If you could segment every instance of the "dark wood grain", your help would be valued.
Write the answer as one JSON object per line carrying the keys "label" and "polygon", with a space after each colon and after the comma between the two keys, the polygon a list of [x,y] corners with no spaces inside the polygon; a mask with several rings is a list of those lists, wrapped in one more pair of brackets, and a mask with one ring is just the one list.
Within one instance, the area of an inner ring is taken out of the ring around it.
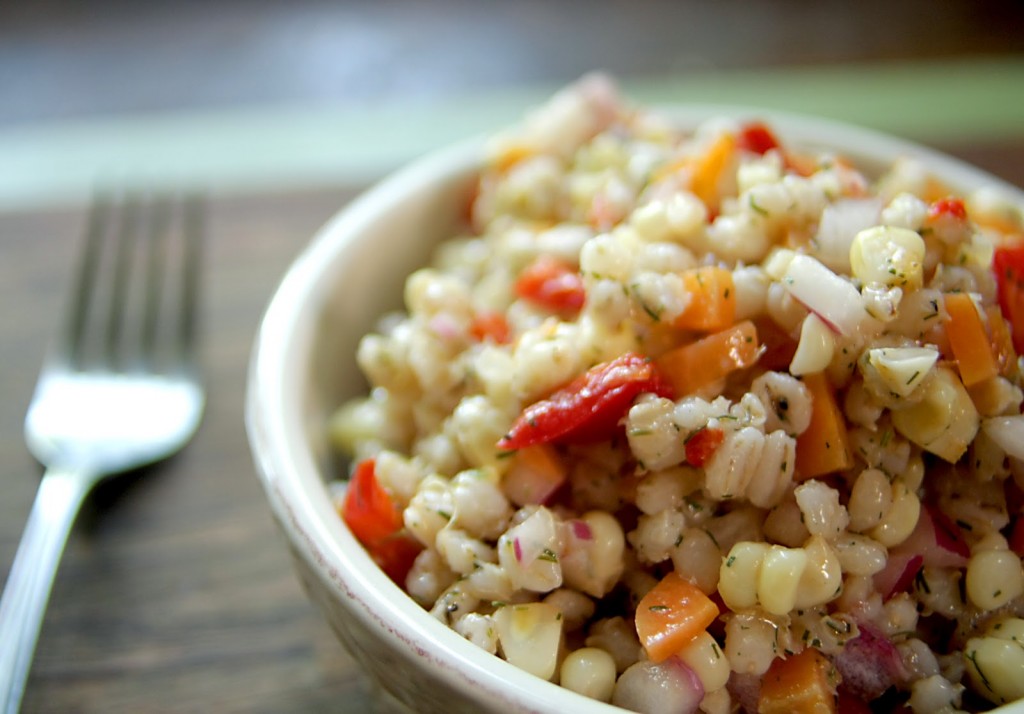
{"label": "dark wood grain", "polygon": [[[203,356],[210,393],[204,423],[187,450],[163,465],[103,484],[86,505],[73,532],[54,589],[25,700],[25,712],[368,711],[371,689],[302,593],[255,478],[243,430],[242,409],[247,355],[260,314],[285,266],[321,224],[351,196],[351,189],[337,189],[280,197],[213,201],[211,207],[207,250]],[[83,217],[76,211],[1,216],[0,312],[0,463],[0,573],[8,569],[36,487],[39,470],[22,445],[21,424],[42,355],[61,310],[64,284],[72,269]]]}
{"label": "dark wood grain", "polygon": [[[302,593],[258,487],[245,438],[242,413],[246,364],[259,317],[284,269],[317,228],[355,193],[342,187],[268,196],[214,199],[211,204],[205,280],[204,360],[210,393],[205,421],[194,441],[179,456],[146,472],[107,483],[88,502],[71,537],[54,590],[25,699],[25,712],[365,712],[373,707],[373,690]],[[42,354],[60,314],[64,285],[71,271],[83,215],[70,211],[0,215],[0,573],[8,569],[36,487],[39,469],[25,450],[20,427]],[[962,143],[941,147],[1017,184],[1024,184],[1024,135],[1020,141],[996,144]]]}

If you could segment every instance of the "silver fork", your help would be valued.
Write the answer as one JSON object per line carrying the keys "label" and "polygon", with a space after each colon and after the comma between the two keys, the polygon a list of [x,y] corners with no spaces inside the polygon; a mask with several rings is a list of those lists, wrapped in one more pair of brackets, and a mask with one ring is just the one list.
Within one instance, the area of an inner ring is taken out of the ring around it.
{"label": "silver fork", "polygon": [[204,207],[195,195],[179,201],[163,197],[103,197],[93,204],[64,328],[42,369],[24,425],[29,450],[46,467],[0,602],[0,703],[5,714],[18,711],[53,581],[71,528],[85,497],[102,479],[164,459],[182,448],[198,428],[205,400],[198,373],[196,350],[197,294]]}

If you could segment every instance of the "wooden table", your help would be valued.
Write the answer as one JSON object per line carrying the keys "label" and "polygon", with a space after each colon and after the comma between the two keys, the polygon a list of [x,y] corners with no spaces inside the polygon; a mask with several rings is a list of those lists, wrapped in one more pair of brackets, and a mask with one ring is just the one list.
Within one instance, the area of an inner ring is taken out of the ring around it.
{"label": "wooden table", "polygon": [[[73,531],[54,590],[24,702],[25,712],[366,712],[373,708],[373,690],[302,593],[257,482],[245,438],[242,411],[248,355],[259,317],[286,265],[319,226],[354,194],[354,186],[219,199],[211,202],[207,269],[204,360],[209,387],[207,414],[196,439],[177,457],[144,473],[107,483],[90,500]],[[21,427],[42,354],[60,314],[63,289],[72,269],[83,215],[69,210],[0,215],[0,564],[0,574],[9,568],[36,486],[37,467],[22,444]],[[1024,187],[1024,132],[1015,142],[940,146]]]}
{"label": "wooden table", "polygon": [[[206,271],[203,360],[209,389],[205,420],[193,442],[176,458],[142,473],[108,482],[93,495],[73,531],[57,578],[24,703],[25,712],[369,711],[370,687],[302,594],[257,482],[245,438],[242,413],[248,353],[260,315],[286,265],[319,226],[353,194],[351,189],[340,188],[285,196],[215,200],[210,205]],[[39,470],[21,442],[21,424],[44,350],[62,310],[64,285],[73,270],[83,218],[79,210],[0,216],[0,335],[0,425],[0,572],[7,572],[34,494]]]}

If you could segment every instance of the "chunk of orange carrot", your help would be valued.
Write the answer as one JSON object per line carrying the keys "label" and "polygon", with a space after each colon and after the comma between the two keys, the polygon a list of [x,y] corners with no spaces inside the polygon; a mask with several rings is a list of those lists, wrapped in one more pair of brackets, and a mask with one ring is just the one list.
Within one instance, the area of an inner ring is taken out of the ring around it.
{"label": "chunk of orange carrot", "polygon": [[812,406],[810,423],[806,430],[797,437],[796,449],[795,480],[804,480],[850,468],[853,464],[853,457],[844,417],[837,402],[833,389],[824,373],[815,373],[804,376],[803,380],[812,395]]}
{"label": "chunk of orange carrot", "polygon": [[710,625],[720,613],[717,605],[695,585],[673,571],[667,575],[642,598],[636,609],[635,624],[640,641],[651,661],[660,662],[677,653]]}
{"label": "chunk of orange carrot", "polygon": [[971,297],[965,293],[950,293],[945,295],[944,302],[948,318],[945,322],[945,327],[950,346],[956,361],[961,380],[965,386],[969,387],[996,376],[1000,371],[987,333],[979,311]]}
{"label": "chunk of orange carrot", "polygon": [[814,648],[807,648],[798,654],[775,659],[763,677],[758,703],[758,714],[830,714],[837,711],[836,687],[838,682],[837,672],[827,658]]}
{"label": "chunk of orange carrot", "polygon": [[749,321],[743,321],[731,327],[669,351],[654,360],[656,365],[672,385],[677,398],[690,394],[727,376],[733,371],[751,366],[756,362],[761,352],[755,326]]}
{"label": "chunk of orange carrot", "polygon": [[733,134],[727,132],[722,134],[713,142],[705,153],[699,157],[693,171],[690,184],[690,190],[702,200],[710,209],[717,210],[719,203],[719,188],[723,174],[735,154],[736,138]]}
{"label": "chunk of orange carrot", "polygon": [[689,300],[685,308],[674,321],[674,325],[679,328],[709,332],[719,331],[730,327],[735,321],[736,298],[733,278],[731,270],[715,266],[705,266],[685,271],[681,275]]}

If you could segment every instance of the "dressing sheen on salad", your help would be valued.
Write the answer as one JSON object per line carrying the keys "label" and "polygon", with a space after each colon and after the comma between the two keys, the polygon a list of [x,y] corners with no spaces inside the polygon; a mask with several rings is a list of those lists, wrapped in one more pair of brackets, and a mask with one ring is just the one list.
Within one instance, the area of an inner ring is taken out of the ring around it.
{"label": "dressing sheen on salad", "polygon": [[591,698],[639,712],[980,712],[1024,697],[1024,422],[1020,354],[1024,353],[1024,231],[1021,206],[994,186],[961,194],[914,157],[897,157],[882,171],[753,116],[715,118],[683,131],[667,116],[624,99],[610,79],[592,75],[563,90],[489,144],[460,231],[439,245],[430,264],[407,277],[404,312],[384,316],[356,354],[369,392],[339,407],[330,424],[332,441],[352,466],[335,492],[339,515],[377,564],[431,615],[490,655]]}

